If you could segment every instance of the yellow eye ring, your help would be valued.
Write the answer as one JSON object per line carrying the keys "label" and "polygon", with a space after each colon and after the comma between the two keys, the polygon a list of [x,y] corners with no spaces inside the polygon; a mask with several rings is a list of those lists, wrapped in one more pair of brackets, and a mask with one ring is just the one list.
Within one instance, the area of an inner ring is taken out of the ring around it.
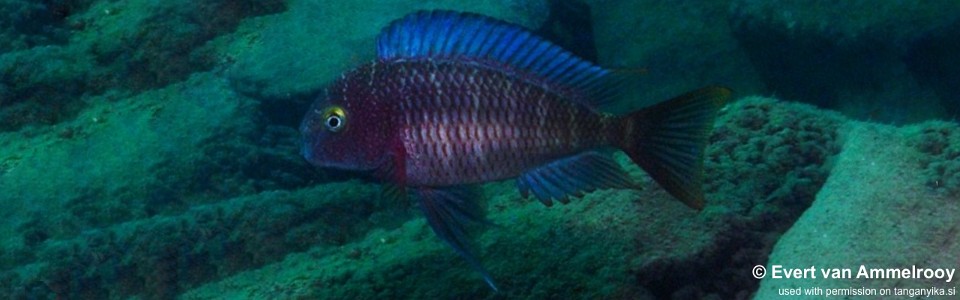
{"label": "yellow eye ring", "polygon": [[347,117],[346,112],[342,107],[338,106],[331,106],[324,110],[322,117],[323,124],[328,131],[333,132],[339,132],[345,129],[347,121]]}

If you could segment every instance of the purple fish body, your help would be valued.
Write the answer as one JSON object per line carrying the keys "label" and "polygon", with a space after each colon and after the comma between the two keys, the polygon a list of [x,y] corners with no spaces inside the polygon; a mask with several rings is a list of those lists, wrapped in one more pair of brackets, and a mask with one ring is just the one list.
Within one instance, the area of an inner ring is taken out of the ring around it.
{"label": "purple fish body", "polygon": [[343,74],[309,110],[301,126],[304,157],[316,166],[368,171],[385,183],[417,198],[431,228],[479,271],[490,286],[496,289],[492,279],[469,249],[468,223],[485,223],[473,185],[480,183],[514,178],[523,197],[531,194],[549,207],[554,199],[562,203],[596,189],[637,187],[617,163],[612,160],[605,149],[621,149],[669,192],[687,205],[700,209],[704,204],[701,190],[703,150],[717,110],[729,97],[729,90],[718,87],[704,88],[627,115],[616,115],[602,111],[603,106],[618,100],[620,86],[628,83],[623,77],[582,60],[519,27],[478,15],[445,11],[417,12],[390,24],[378,38],[378,59]]}
{"label": "purple fish body", "polygon": [[534,79],[520,79],[500,69],[506,67],[488,65],[475,61],[448,60],[444,61],[425,60],[413,61],[395,60],[368,64],[347,75],[333,86],[348,93],[351,88],[370,92],[368,100],[357,101],[367,109],[390,112],[382,119],[372,119],[368,122],[380,122],[386,138],[399,144],[395,149],[402,150],[405,174],[383,180],[402,180],[408,186],[447,186],[485,182],[516,177],[525,171],[563,157],[586,150],[608,145],[616,132],[611,130],[615,120],[611,115],[597,113],[578,103],[563,100],[564,95],[548,89]]}

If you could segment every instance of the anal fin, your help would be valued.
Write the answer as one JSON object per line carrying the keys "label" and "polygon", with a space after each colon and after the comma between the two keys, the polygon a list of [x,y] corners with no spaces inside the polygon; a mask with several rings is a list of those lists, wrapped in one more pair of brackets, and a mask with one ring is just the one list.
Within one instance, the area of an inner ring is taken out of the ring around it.
{"label": "anal fin", "polygon": [[599,189],[612,188],[637,188],[623,169],[608,155],[593,151],[589,151],[555,161],[526,172],[517,179],[517,186],[524,197],[532,193],[537,199],[547,206],[551,206],[553,199],[567,204],[569,196],[580,197],[585,193]]}

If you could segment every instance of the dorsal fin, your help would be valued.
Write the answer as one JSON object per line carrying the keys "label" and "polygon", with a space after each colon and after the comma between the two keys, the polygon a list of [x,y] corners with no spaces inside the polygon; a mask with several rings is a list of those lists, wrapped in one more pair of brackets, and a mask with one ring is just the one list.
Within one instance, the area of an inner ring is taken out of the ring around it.
{"label": "dorsal fin", "polygon": [[519,26],[477,14],[437,10],[415,12],[393,22],[382,30],[377,39],[379,60],[411,59],[465,59],[498,63],[514,71],[531,76],[533,80],[577,102],[596,108],[610,103],[619,93],[622,80],[612,72],[580,58]]}

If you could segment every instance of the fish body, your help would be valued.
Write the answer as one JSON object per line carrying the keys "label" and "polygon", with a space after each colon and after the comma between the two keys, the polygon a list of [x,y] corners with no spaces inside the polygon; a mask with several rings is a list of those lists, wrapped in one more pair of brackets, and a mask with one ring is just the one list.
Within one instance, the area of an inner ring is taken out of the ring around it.
{"label": "fish body", "polygon": [[[616,120],[612,115],[596,112],[581,104],[564,100],[562,94],[548,89],[533,79],[518,79],[516,75],[497,69],[502,67],[475,61],[429,60],[371,62],[347,74],[331,87],[352,96],[340,102],[349,110],[360,109],[389,112],[380,118],[366,120],[370,126],[379,128],[381,139],[394,141],[399,159],[390,159],[387,163],[402,162],[404,173],[381,179],[399,181],[410,187],[425,186],[446,186],[479,183],[516,177],[528,170],[554,160],[587,150],[609,145],[619,131],[613,130]],[[375,152],[387,148],[375,147],[359,151]]]}
{"label": "fish body", "polygon": [[514,178],[522,196],[532,195],[548,206],[597,189],[637,187],[610,155],[608,149],[621,149],[669,193],[694,209],[704,207],[701,188],[703,151],[717,111],[729,97],[731,91],[720,87],[707,87],[623,116],[602,111],[604,106],[619,100],[622,85],[631,83],[622,76],[587,62],[519,27],[479,15],[446,11],[412,13],[386,27],[378,38],[378,59],[342,74],[310,108],[301,125],[304,158],[316,166],[366,171],[402,194],[416,197],[432,229],[482,274],[489,285],[496,290],[493,280],[470,250],[468,223],[487,224],[480,209],[475,184]]}

